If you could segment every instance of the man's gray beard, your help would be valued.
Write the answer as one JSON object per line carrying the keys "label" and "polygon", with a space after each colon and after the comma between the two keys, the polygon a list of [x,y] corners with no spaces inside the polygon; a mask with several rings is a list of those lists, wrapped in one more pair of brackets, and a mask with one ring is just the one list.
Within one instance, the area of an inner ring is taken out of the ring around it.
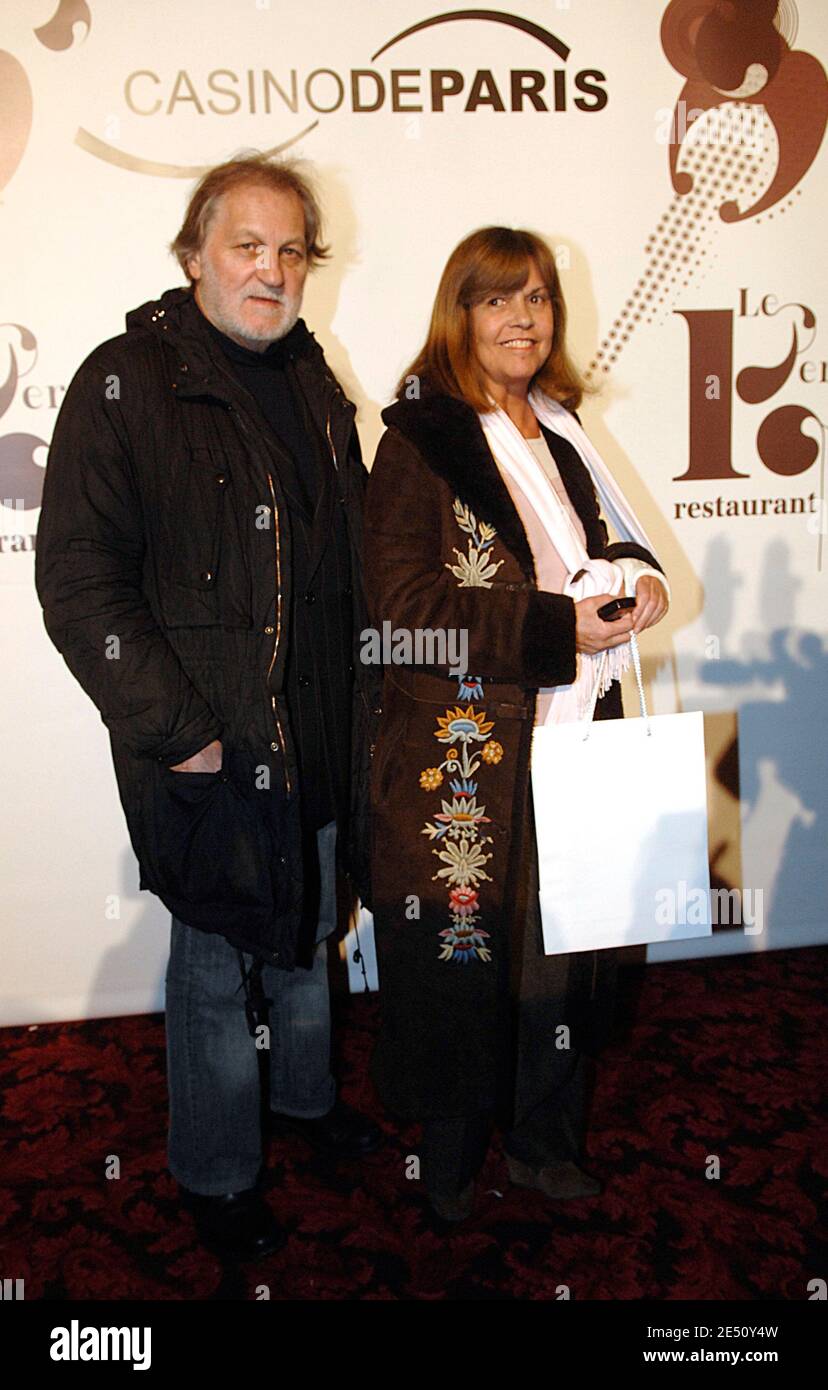
{"label": "man's gray beard", "polygon": [[[293,327],[297,321],[301,310],[302,295],[294,300],[292,309],[287,316],[280,315],[277,328],[271,331],[254,333],[231,313],[225,310],[224,297],[220,292],[217,298],[217,306],[214,310],[211,320],[220,331],[231,337],[241,338],[249,342],[259,343],[267,345],[284,337]],[[278,303],[284,304],[291,301],[279,300]]]}
{"label": "man's gray beard", "polygon": [[280,316],[277,331],[254,333],[245,325],[234,319],[227,319],[216,324],[227,335],[228,329],[237,336],[244,338],[250,342],[269,344],[283,338],[293,327],[297,321],[301,310],[301,300],[293,306],[287,318]]}
{"label": "man's gray beard", "polygon": [[[301,309],[301,300],[294,301],[293,308],[288,314],[287,318],[280,316],[278,331],[258,334],[253,334],[244,330],[242,326],[238,326],[235,330],[240,336],[245,336],[250,341],[269,343],[277,341],[285,336],[297,322]],[[277,301],[284,305],[287,301]]]}

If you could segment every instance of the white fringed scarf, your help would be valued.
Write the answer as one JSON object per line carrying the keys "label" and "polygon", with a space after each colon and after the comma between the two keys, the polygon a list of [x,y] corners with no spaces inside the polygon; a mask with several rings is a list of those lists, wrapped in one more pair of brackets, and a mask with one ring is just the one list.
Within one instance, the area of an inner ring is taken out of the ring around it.
{"label": "white fringed scarf", "polygon": [[[562,592],[576,601],[602,593],[617,595],[623,586],[623,576],[618,566],[609,561],[589,558],[570,515],[543,472],[530,446],[505,411],[498,408],[479,415],[486,439],[500,470],[515,482],[534,509],[568,573]],[[654,554],[649,537],[601,457],[569,410],[536,389],[527,397],[532,410],[542,424],[571,443],[581,457],[592,478],[603,509],[621,541],[634,541]],[[599,681],[598,698],[629,668],[629,646],[628,642],[596,655],[578,653],[575,682],[545,690],[552,695],[546,723],[568,722],[583,719],[590,708]]]}

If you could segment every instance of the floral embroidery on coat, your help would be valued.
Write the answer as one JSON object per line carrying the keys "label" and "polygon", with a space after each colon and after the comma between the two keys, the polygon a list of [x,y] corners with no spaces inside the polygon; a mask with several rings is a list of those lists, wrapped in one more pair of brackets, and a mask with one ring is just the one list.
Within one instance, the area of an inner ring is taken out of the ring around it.
{"label": "floral embroidery on coat", "polygon": [[459,587],[492,587],[492,577],[503,563],[503,559],[493,562],[490,552],[496,533],[495,528],[484,522],[480,522],[459,497],[455,497],[453,504],[454,515],[460,530],[468,534],[467,550],[465,554],[456,547],[452,547],[458,561],[455,566],[445,561],[445,566],[459,579]]}
{"label": "floral embroidery on coat", "polygon": [[[478,804],[478,774],[482,766],[499,764],[504,752],[502,745],[489,737],[494,727],[484,711],[459,702],[484,699],[482,678],[466,674],[458,680],[457,704],[438,717],[434,737],[442,744],[450,744],[443,762],[420,772],[420,787],[429,793],[440,789],[447,774],[451,796],[444,792],[440,810],[421,831],[436,843],[432,852],[442,865],[432,877],[446,882],[451,926],[441,931],[440,960],[466,964],[475,960],[489,962],[493,956],[486,943],[491,935],[479,926],[480,912],[479,885],[492,879],[485,868],[493,853],[485,848],[495,842],[486,829],[491,823],[484,804]],[[453,508],[458,527],[469,535],[466,554],[454,547],[457,565],[445,564],[459,581],[458,587],[492,587],[491,580],[504,560],[492,561],[491,549],[497,531],[489,524],[481,521],[455,496]]]}
{"label": "floral embroidery on coat", "polygon": [[[445,759],[439,765],[422,771],[419,780],[423,790],[433,791],[442,786],[445,773],[449,778],[450,795],[444,793],[441,809],[421,832],[437,843],[433,853],[442,865],[432,877],[446,883],[451,926],[441,931],[440,960],[464,963],[491,960],[491,952],[486,943],[490,935],[479,926],[479,884],[492,880],[485,867],[493,854],[484,847],[493,843],[493,837],[485,831],[491,823],[484,805],[478,802],[478,772],[483,764],[494,765],[503,757],[502,745],[489,737],[494,725],[482,710],[476,710],[471,704],[446,708],[445,716],[438,716],[435,739],[449,745]],[[475,677],[475,683],[482,699],[482,683]]]}

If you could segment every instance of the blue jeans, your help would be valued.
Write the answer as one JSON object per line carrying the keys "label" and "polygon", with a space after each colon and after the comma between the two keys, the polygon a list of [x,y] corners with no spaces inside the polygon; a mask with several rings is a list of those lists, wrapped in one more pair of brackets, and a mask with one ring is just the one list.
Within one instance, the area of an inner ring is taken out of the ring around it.
{"label": "blue jeans", "polygon": [[[262,1150],[259,1051],[248,1029],[238,953],[224,937],[194,929],[172,917],[170,958],[166,974],[166,1029],[169,1102],[168,1165],[173,1176],[187,1189],[207,1196],[254,1187],[262,1167]],[[330,1009],[327,973],[327,938],[336,928],[335,848],[336,824],[334,820],[317,832],[321,885],[319,918],[313,966],[288,972],[266,965],[261,972],[264,994],[273,1001],[270,1008],[269,1101],[271,1110],[309,1119],[328,1113],[336,1100],[336,1088],[330,1065]],[[245,967],[249,969],[253,956],[244,953]]]}

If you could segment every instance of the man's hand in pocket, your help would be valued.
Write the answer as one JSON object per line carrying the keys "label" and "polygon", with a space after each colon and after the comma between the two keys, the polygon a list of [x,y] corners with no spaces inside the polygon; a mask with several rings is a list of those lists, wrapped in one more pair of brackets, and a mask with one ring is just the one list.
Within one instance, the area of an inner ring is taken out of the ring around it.
{"label": "man's hand in pocket", "polygon": [[222,764],[222,744],[220,740],[215,740],[199,752],[182,763],[172,766],[170,770],[182,772],[217,772],[221,770]]}

